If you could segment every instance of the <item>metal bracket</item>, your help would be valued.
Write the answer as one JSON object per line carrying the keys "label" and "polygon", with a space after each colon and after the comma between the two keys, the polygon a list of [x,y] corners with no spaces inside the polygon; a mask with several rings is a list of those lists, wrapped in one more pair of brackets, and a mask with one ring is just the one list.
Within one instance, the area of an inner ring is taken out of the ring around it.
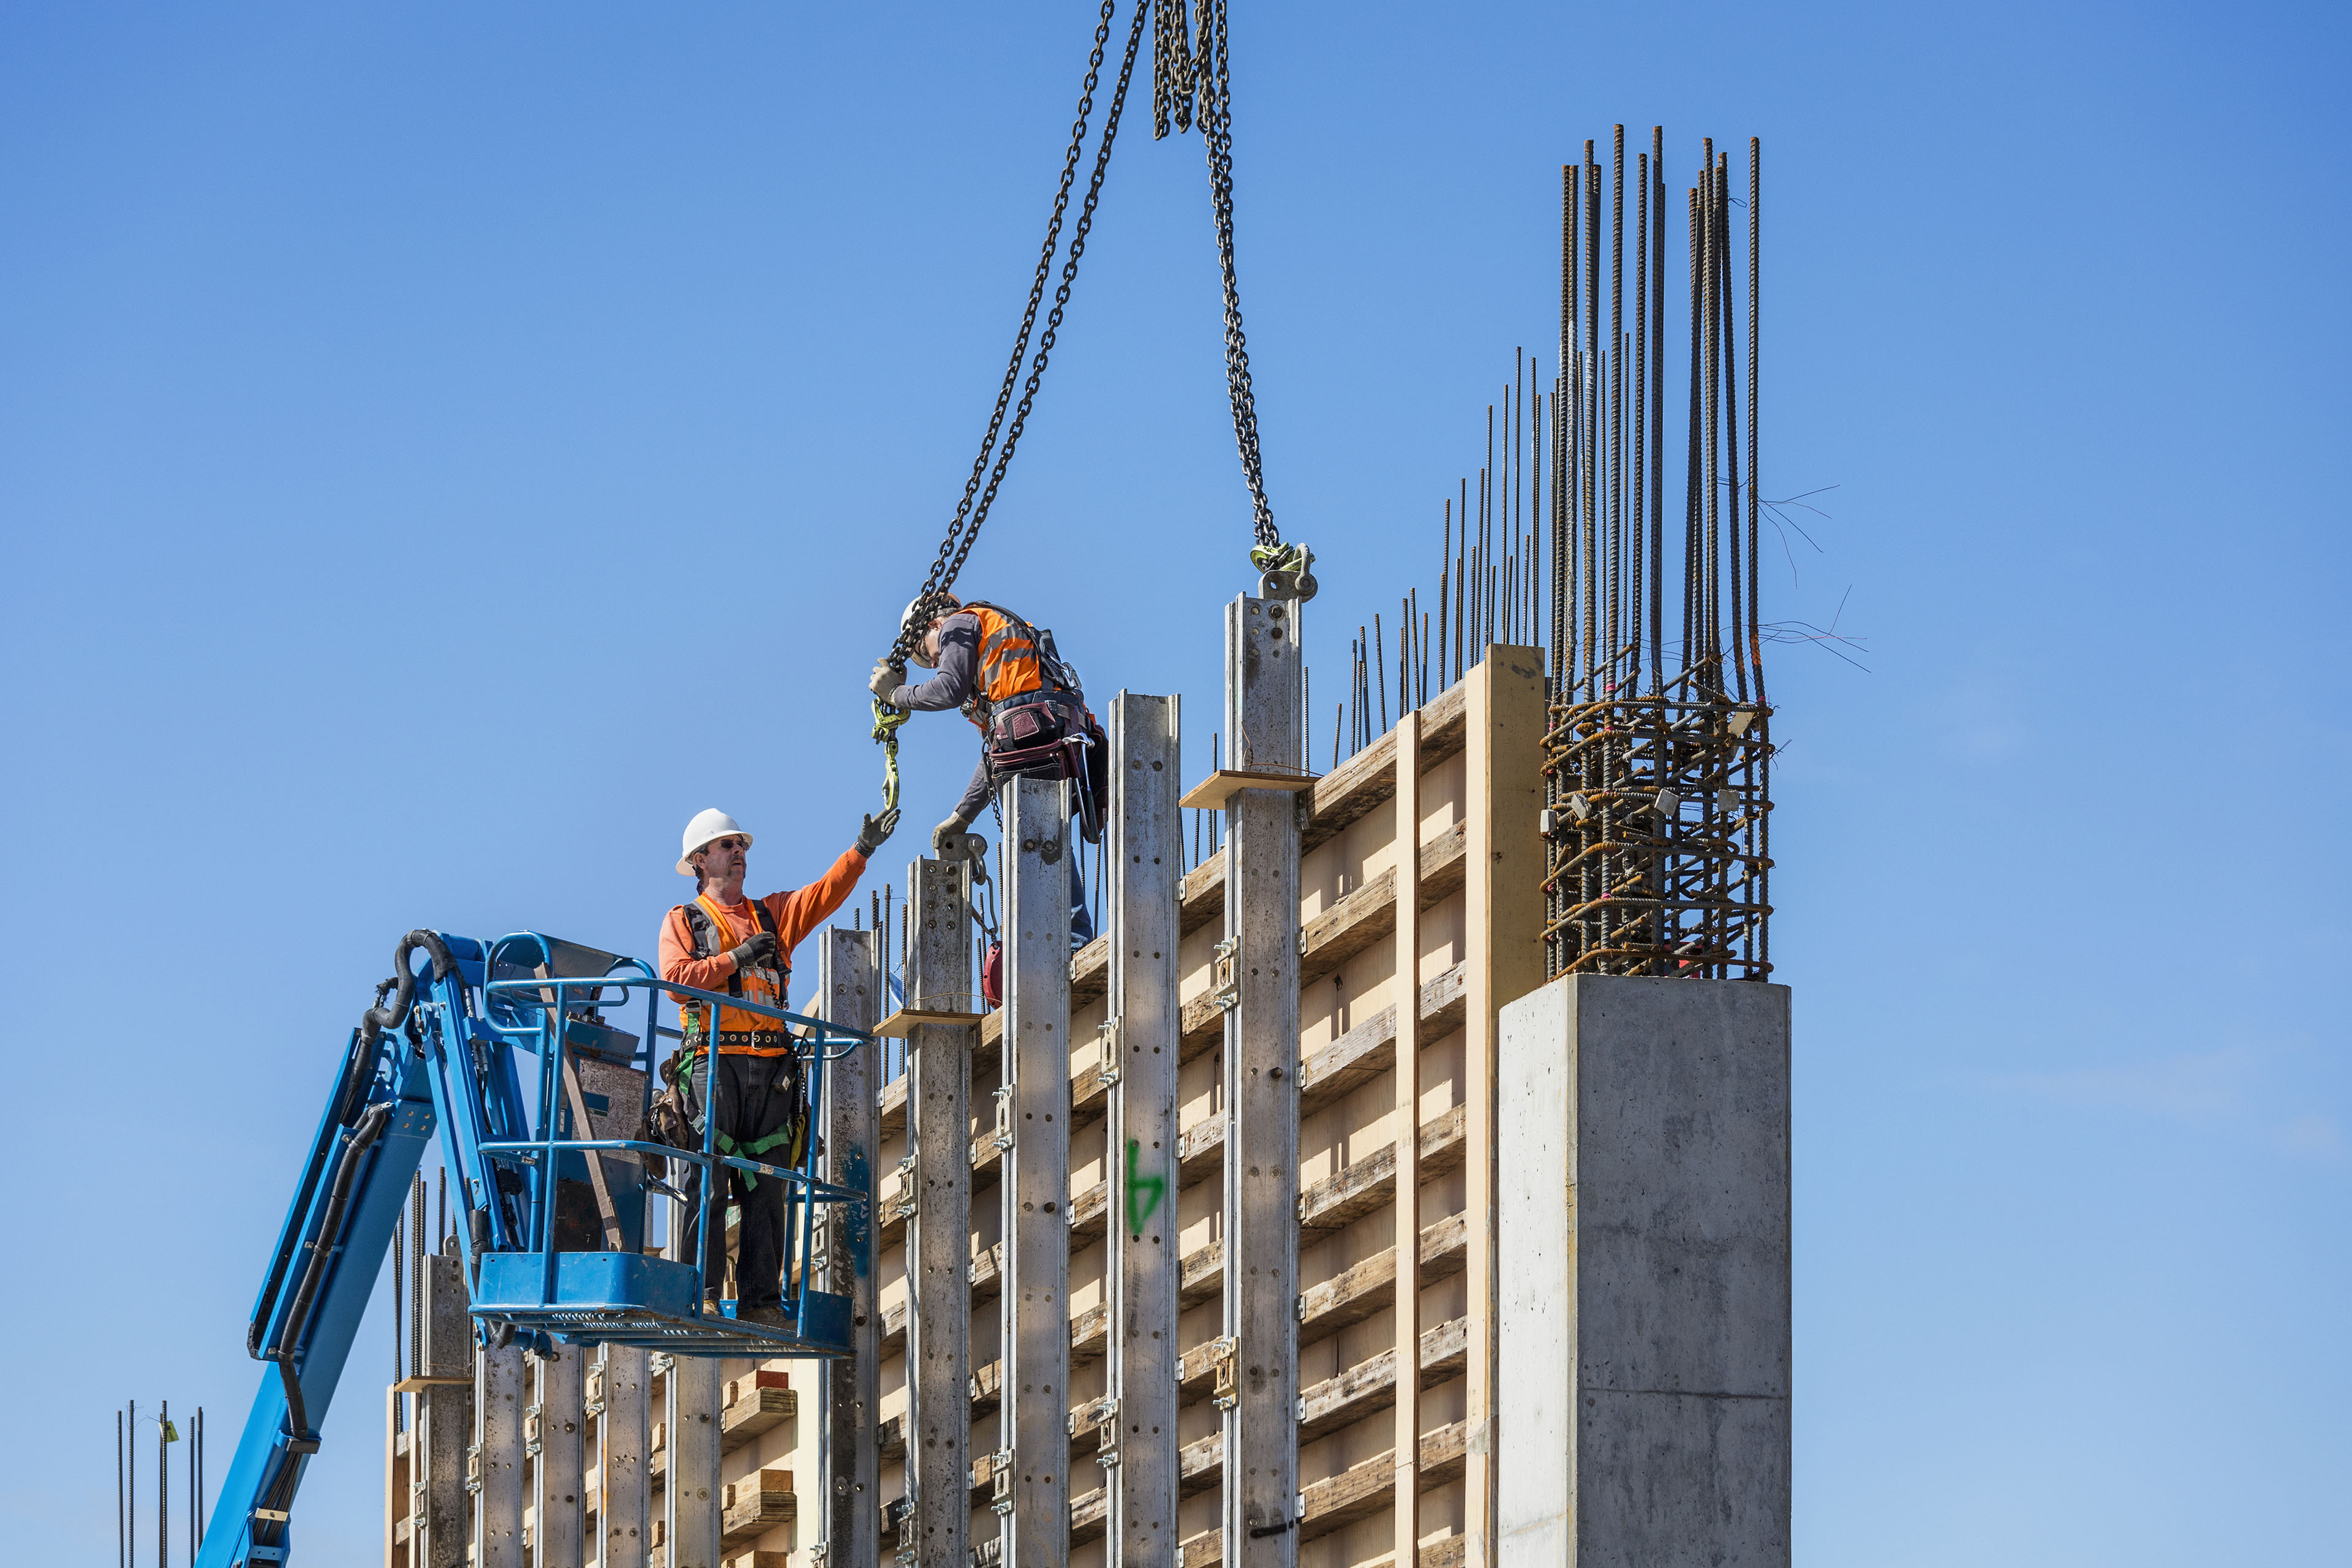
{"label": "metal bracket", "polygon": [[1228,1334],[1210,1343],[1213,1402],[1220,1410],[1230,1410],[1238,1404],[1238,1342],[1236,1337]]}
{"label": "metal bracket", "polygon": [[470,1496],[478,1495],[482,1489],[481,1465],[481,1451],[478,1445],[470,1446],[465,1450],[466,1468],[465,1490]]}
{"label": "metal bracket", "polygon": [[542,1450],[541,1414],[544,1407],[539,1404],[525,1407],[523,1427],[525,1454],[536,1458]]}
{"label": "metal bracket", "polygon": [[1315,552],[1301,542],[1251,552],[1253,563],[1261,568],[1258,597],[1268,599],[1293,599],[1302,604],[1314,598],[1320,586],[1311,572]]}
{"label": "metal bracket", "polygon": [[1008,1447],[992,1452],[990,1461],[992,1510],[1000,1515],[1009,1515],[1013,1510],[1013,1451]]}
{"label": "metal bracket", "polygon": [[1230,1010],[1238,1005],[1237,954],[1238,951],[1238,936],[1227,938],[1217,943],[1213,952],[1211,979],[1212,999],[1221,1009]]}
{"label": "metal bracket", "polygon": [[996,1149],[1008,1152],[1013,1147],[1013,1086],[1006,1083],[994,1090],[995,1107],[995,1126],[992,1137]]}
{"label": "metal bracket", "polygon": [[917,1211],[919,1187],[918,1173],[918,1153],[909,1151],[900,1161],[897,1168],[898,1185],[892,1205],[892,1217],[911,1219]]}
{"label": "metal bracket", "polygon": [[1119,1462],[1118,1400],[1114,1396],[1104,1395],[1086,1405],[1070,1418],[1071,1436],[1075,1436],[1078,1415],[1082,1414],[1096,1426],[1097,1438],[1097,1462],[1106,1469],[1115,1468]]}
{"label": "metal bracket", "polygon": [[1123,1017],[1113,1016],[1107,1018],[1097,1026],[1096,1038],[1098,1052],[1097,1071],[1099,1082],[1106,1089],[1120,1081],[1123,1059],[1124,1041]]}

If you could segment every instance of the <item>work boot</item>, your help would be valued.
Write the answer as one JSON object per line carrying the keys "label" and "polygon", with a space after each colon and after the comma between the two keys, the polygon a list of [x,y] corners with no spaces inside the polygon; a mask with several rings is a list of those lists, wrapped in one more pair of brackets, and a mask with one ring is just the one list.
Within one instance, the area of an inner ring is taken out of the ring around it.
{"label": "work boot", "polygon": [[722,1299],[715,1294],[705,1294],[701,1303],[701,1315],[707,1319],[719,1319],[726,1316]]}
{"label": "work boot", "polygon": [[786,1326],[785,1315],[781,1306],[739,1308],[738,1321],[781,1330]]}

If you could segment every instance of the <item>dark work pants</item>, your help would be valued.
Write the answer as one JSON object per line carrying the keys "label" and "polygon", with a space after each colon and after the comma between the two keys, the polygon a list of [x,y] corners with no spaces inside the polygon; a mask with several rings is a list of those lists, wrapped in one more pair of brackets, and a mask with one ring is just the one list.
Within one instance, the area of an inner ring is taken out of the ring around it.
{"label": "dark work pants", "polygon": [[[735,1288],[739,1310],[782,1305],[781,1275],[788,1213],[786,1184],[769,1176],[753,1179],[749,1173],[724,1167],[727,1181],[712,1180],[712,1202],[717,1223],[702,1226],[697,1204],[689,1204],[680,1257],[692,1258],[698,1237],[702,1240],[705,1289],[709,1295],[720,1295],[726,1252],[724,1209],[730,1198],[741,1207]],[[710,1107],[719,1132],[740,1145],[756,1142],[789,1124],[801,1106],[790,1058],[720,1054],[713,1088],[709,1056],[698,1060],[693,1081],[696,1105]],[[789,1165],[789,1146],[781,1143],[764,1152],[744,1156],[781,1167]],[[688,1192],[689,1198],[700,1198],[699,1170],[696,1170]]]}
{"label": "dark work pants", "polygon": [[[1086,881],[1079,851],[1084,840],[1080,830],[1081,812],[1074,807],[1068,837],[1069,852],[1067,856],[1071,935],[1072,951],[1089,943],[1097,933],[1087,903]],[[1101,846],[1086,847],[1099,854]]]}

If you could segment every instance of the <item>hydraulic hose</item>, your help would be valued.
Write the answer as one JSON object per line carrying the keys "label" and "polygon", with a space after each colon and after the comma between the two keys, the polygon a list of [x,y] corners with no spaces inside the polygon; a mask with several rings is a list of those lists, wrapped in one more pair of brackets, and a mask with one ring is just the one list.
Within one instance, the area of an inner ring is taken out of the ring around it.
{"label": "hydraulic hose", "polygon": [[[335,1254],[358,1170],[365,1155],[390,1119],[394,1102],[383,1100],[369,1107],[345,1136],[315,1239],[310,1246],[310,1257],[303,1270],[271,1358],[287,1365],[291,1402],[299,1402],[290,1381],[291,1364],[297,1354],[317,1295]],[[293,1435],[300,1438],[308,1434],[299,1430]]]}
{"label": "hydraulic hose", "polygon": [[[413,1005],[416,977],[410,969],[411,955],[422,946],[433,959],[432,977],[438,982],[455,968],[455,961],[436,933],[422,929],[409,931],[396,943],[394,974],[379,988],[377,1005],[366,1010],[350,1042],[342,1073],[333,1095],[329,1126],[348,1128],[353,1124],[375,1058],[375,1047],[383,1031],[406,1022]],[[315,1147],[299,1183],[290,1216],[248,1324],[247,1351],[255,1359],[264,1359],[263,1337],[299,1242],[300,1220],[308,1212],[331,1146],[324,1137]],[[393,998],[389,1006],[383,1004],[387,993]]]}
{"label": "hydraulic hose", "polygon": [[445,943],[431,931],[420,929],[405,933],[395,948],[393,1005],[371,1007],[363,1015],[360,1030],[361,1045],[371,1049],[383,1030],[396,1026],[405,1020],[413,1002],[416,980],[408,960],[418,947],[425,948],[433,959],[432,978],[438,983],[454,968],[454,962]]}

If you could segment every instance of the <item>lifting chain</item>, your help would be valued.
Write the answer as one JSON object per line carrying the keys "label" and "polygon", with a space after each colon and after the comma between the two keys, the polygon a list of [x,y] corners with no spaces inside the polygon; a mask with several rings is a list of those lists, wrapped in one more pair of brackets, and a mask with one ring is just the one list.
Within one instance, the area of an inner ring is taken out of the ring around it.
{"label": "lifting chain", "polygon": [[[1092,225],[1138,55],[1150,0],[1139,0],[1090,178],[1045,325],[1032,360],[1028,348],[1059,238],[1092,111],[1117,1],[1103,0],[1087,67],[1049,223],[1011,358],[978,456],[946,536],[918,598],[916,613],[905,618],[887,661],[901,668],[924,635],[940,595],[953,584],[977,538],[1017,447],[1051,354]],[[877,700],[873,738],[885,747],[885,806],[898,805],[898,731],[908,713]],[[1005,416],[1024,362],[1031,367],[1008,427]]]}
{"label": "lifting chain", "polygon": [[1255,511],[1253,561],[1262,573],[1287,574],[1270,587],[1293,590],[1301,598],[1312,596],[1314,580],[1307,574],[1307,552],[1283,545],[1265,491],[1257,423],[1245,334],[1238,300],[1233,203],[1233,153],[1225,0],[1195,0],[1190,31],[1180,0],[1159,0],[1155,36],[1154,139],[1189,130],[1196,120],[1203,134],[1211,182],[1223,289],[1227,380],[1238,451]]}
{"label": "lifting chain", "polygon": [[[953,584],[980,532],[1019,441],[1054,346],[1093,221],[1138,55],[1150,0],[1139,0],[1090,178],[1048,317],[1033,361],[1028,348],[1059,238],[1092,111],[1117,1],[1103,0],[1056,195],[1013,350],[978,456],[945,538],[918,599],[926,612]],[[890,662],[902,663],[919,641],[929,617],[919,611],[901,630],[891,650]],[[1031,367],[1008,427],[1006,413],[1025,362]]]}
{"label": "lifting chain", "polygon": [[[1020,440],[1057,335],[1091,228],[1138,57],[1144,26],[1157,5],[1154,65],[1154,138],[1201,125],[1212,184],[1223,289],[1228,385],[1239,455],[1254,510],[1252,561],[1264,574],[1261,591],[1268,596],[1313,597],[1312,552],[1302,544],[1284,545],[1265,496],[1252,383],[1234,264],[1231,129],[1225,0],[1194,0],[1195,14],[1189,25],[1181,0],[1138,0],[1089,182],[1043,332],[1032,357],[1030,346],[1087,136],[1118,0],[1102,0],[1088,64],[1048,226],[1013,348],[979,453],[931,569],[887,658],[901,668],[925,634],[940,595],[952,586],[976,542]],[[886,804],[898,804],[897,731],[908,715],[877,700],[873,738],[886,748]]]}

